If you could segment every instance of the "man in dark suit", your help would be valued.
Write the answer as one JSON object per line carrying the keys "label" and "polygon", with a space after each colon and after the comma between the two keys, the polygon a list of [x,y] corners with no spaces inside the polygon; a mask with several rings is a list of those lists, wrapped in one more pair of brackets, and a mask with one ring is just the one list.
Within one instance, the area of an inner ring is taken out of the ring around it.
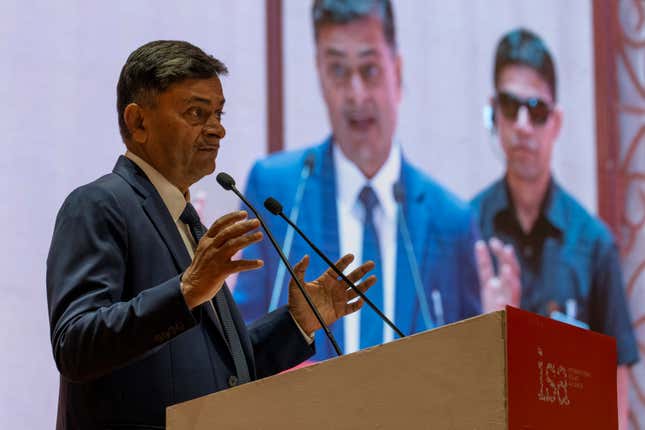
{"label": "man in dark suit", "polygon": [[[47,287],[53,354],[61,375],[57,429],[138,428],[164,428],[166,406],[279,372],[301,362],[314,353],[311,336],[319,325],[292,283],[289,304],[264,317],[247,330],[224,282],[230,274],[262,267],[262,260],[232,260],[233,254],[262,239],[257,220],[246,220],[246,211],[231,212],[216,221],[207,231],[189,201],[189,186],[214,170],[220,141],[226,133],[220,121],[224,98],[219,76],[227,71],[222,63],[187,42],[159,41],[144,45],[132,53],[123,67],[117,88],[117,103],[120,131],[128,151],[117,162],[113,172],[70,193],[58,214],[47,264]],[[328,324],[357,309],[363,304],[328,272],[305,286]],[[348,275],[358,282],[374,265],[370,262]],[[305,257],[294,269],[303,280],[308,261]],[[349,254],[338,261],[344,269],[353,259]],[[370,276],[359,287],[365,291],[376,279]]]}

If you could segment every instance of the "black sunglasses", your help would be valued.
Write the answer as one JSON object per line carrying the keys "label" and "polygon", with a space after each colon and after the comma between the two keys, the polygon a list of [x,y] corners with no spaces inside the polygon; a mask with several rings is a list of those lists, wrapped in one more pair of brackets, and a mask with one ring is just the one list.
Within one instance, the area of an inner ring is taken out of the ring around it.
{"label": "black sunglasses", "polygon": [[496,102],[505,118],[511,121],[516,121],[518,112],[521,106],[527,107],[531,121],[535,125],[544,125],[548,119],[553,109],[551,105],[543,100],[538,98],[531,98],[523,99],[507,92],[499,92],[496,97]]}

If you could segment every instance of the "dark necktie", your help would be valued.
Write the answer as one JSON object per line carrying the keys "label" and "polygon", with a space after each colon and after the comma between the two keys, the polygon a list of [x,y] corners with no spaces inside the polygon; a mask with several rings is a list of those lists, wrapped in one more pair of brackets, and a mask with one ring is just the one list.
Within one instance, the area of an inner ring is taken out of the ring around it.
{"label": "dark necktie", "polygon": [[[249,371],[238,333],[235,327],[226,299],[223,289],[228,287],[224,285],[214,298],[223,330],[228,342],[233,359],[239,383],[244,383],[250,381]],[[206,232],[205,228],[202,224],[196,211],[192,204],[188,202],[179,219],[188,226],[194,238],[197,244]],[[208,305],[213,306],[210,300]]]}
{"label": "dark necktie", "polygon": [[[366,294],[370,299],[379,309],[383,309],[383,280],[381,274],[381,260],[380,247],[378,235],[374,221],[374,210],[379,205],[378,198],[371,187],[367,185],[361,191],[359,195],[359,200],[364,208],[365,214],[363,228],[362,261],[365,262],[371,260],[375,262],[375,268],[372,272],[378,279],[375,285],[370,288]],[[362,349],[383,343],[383,323],[379,316],[370,309],[364,307],[361,313],[360,322],[360,348]]]}

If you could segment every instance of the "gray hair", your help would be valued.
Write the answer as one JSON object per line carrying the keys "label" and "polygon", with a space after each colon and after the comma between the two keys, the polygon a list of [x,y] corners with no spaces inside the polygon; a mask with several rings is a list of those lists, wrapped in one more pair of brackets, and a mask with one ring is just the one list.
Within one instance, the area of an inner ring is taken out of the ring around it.
{"label": "gray hair", "polygon": [[117,87],[117,108],[120,133],[124,141],[131,136],[123,117],[124,111],[129,103],[154,103],[156,96],[167,89],[171,84],[188,79],[206,79],[225,74],[229,71],[222,62],[195,46],[185,41],[165,41],[161,40],[147,43],[131,53],[121,71]]}

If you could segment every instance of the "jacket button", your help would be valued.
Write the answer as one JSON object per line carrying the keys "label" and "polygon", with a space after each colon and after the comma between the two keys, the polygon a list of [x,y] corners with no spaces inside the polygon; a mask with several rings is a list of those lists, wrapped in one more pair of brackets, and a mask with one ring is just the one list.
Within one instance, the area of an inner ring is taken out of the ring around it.
{"label": "jacket button", "polygon": [[228,381],[229,387],[233,387],[237,385],[238,385],[238,380],[237,376],[233,375],[231,375],[230,377],[229,375]]}

